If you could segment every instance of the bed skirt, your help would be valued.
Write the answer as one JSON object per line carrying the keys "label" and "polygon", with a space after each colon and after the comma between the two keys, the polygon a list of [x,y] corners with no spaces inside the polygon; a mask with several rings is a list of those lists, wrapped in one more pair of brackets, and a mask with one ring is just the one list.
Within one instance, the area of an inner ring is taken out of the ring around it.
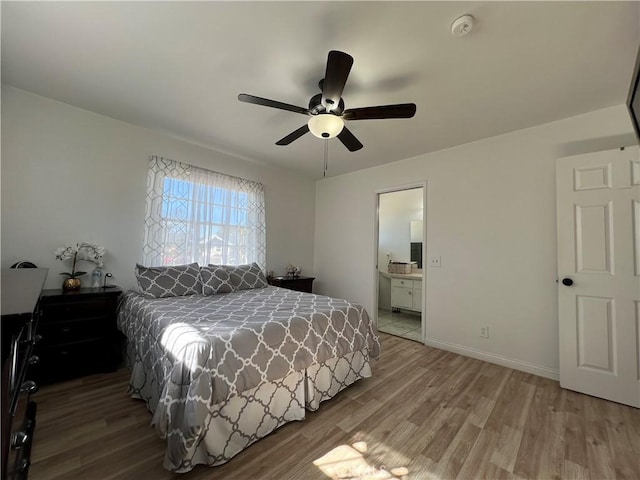
{"label": "bed skirt", "polygon": [[[186,439],[179,431],[161,427],[167,422],[166,413],[169,407],[163,404],[162,389],[155,374],[164,371],[159,365],[154,373],[145,372],[141,362],[132,362],[131,369],[130,393],[132,397],[142,399],[153,414],[152,424],[163,438],[167,438],[167,448],[163,464],[168,470],[180,473],[188,472],[199,464],[213,466],[223,464],[250,445],[286,423],[305,419],[305,410],[316,411],[320,403],[331,398],[358,379],[371,377],[371,368],[367,350],[352,353],[342,357],[329,359],[322,364],[315,364],[302,371],[295,371],[283,378],[261,384],[210,407],[203,424],[195,426],[191,435]],[[198,413],[190,411],[191,405],[185,404],[178,407],[181,415],[199,418]],[[171,408],[175,416],[176,406],[172,404]],[[129,359],[136,358],[132,354]]]}

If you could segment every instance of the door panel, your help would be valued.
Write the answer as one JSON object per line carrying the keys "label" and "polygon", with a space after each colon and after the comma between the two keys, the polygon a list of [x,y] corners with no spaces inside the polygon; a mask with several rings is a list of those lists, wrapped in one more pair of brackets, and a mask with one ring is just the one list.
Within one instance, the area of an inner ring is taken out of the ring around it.
{"label": "door panel", "polygon": [[613,298],[577,296],[577,323],[578,345],[578,364],[580,368],[594,369],[607,372],[614,373],[614,361],[615,355],[613,338],[615,337],[613,317]]}
{"label": "door panel", "polygon": [[634,226],[633,233],[634,241],[633,239],[634,251],[634,276],[640,276],[640,202],[635,200],[633,202],[633,214],[634,220],[633,222]]}
{"label": "door panel", "polygon": [[635,301],[635,315],[636,337],[635,339],[636,343],[636,360],[637,378],[640,382],[640,301]]}
{"label": "door panel", "polygon": [[640,187],[637,170],[639,149],[634,147],[558,159],[556,171],[557,177],[557,214],[558,270],[559,279],[570,278],[574,283],[569,286],[558,283],[560,360],[560,382],[563,387],[640,408],[640,341],[638,305],[640,301]]}
{"label": "door panel", "polygon": [[612,221],[610,212],[612,207],[611,202],[605,204],[587,205],[575,205],[576,228],[575,237],[576,241],[577,271],[583,273],[612,273],[611,268],[614,263],[611,247],[611,231]]}
{"label": "door panel", "polygon": [[590,167],[576,168],[574,170],[574,185],[576,191],[606,188],[611,188],[611,165],[608,164]]}

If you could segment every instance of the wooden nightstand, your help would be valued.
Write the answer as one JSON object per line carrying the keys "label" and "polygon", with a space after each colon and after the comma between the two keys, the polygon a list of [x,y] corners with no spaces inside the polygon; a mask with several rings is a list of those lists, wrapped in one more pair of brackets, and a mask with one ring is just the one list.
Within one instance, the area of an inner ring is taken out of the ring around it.
{"label": "wooden nightstand", "polygon": [[272,277],[268,280],[271,285],[289,289],[303,292],[312,293],[312,284],[315,278],[316,277],[297,276],[299,277],[281,276]]}
{"label": "wooden nightstand", "polygon": [[34,370],[39,383],[44,384],[117,369],[121,356],[120,339],[116,324],[116,310],[118,298],[122,292],[119,288],[84,288],[74,292],[65,292],[59,289],[43,290],[40,299],[40,313],[37,332],[43,338],[35,347],[35,353],[40,359],[39,365]]}

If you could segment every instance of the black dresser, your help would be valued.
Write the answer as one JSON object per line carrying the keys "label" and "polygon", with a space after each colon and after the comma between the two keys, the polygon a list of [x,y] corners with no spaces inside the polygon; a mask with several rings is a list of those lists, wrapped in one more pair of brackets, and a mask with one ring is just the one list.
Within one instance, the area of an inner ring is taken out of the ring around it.
{"label": "black dresser", "polygon": [[47,274],[48,269],[3,269],[1,273],[1,308],[2,366],[2,479],[27,479],[30,462],[30,455],[35,427],[37,405],[30,396],[37,391],[37,384],[32,380],[33,366],[39,361],[32,353],[37,340],[36,329],[37,325],[38,299]]}
{"label": "black dresser", "polygon": [[34,369],[34,377],[39,384],[46,384],[97,373],[112,371],[116,370],[121,360],[121,337],[116,325],[116,309],[121,290],[117,288],[83,288],[77,291],[63,291],[59,289],[43,290],[40,299],[40,315],[37,333],[42,337],[35,350],[40,360],[38,367]]}

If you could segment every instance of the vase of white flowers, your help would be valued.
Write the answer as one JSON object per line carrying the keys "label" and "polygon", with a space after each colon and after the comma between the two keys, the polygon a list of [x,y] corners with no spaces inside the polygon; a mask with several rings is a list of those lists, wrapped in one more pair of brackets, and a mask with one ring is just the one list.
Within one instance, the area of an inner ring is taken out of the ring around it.
{"label": "vase of white flowers", "polygon": [[95,244],[87,243],[78,243],[74,245],[68,245],[55,250],[56,259],[63,261],[71,260],[72,264],[71,271],[59,274],[67,277],[64,281],[62,286],[63,290],[68,291],[78,290],[81,286],[80,277],[88,272],[76,270],[77,261],[86,261],[94,263],[99,267],[103,267],[103,259],[105,252],[104,247]]}

